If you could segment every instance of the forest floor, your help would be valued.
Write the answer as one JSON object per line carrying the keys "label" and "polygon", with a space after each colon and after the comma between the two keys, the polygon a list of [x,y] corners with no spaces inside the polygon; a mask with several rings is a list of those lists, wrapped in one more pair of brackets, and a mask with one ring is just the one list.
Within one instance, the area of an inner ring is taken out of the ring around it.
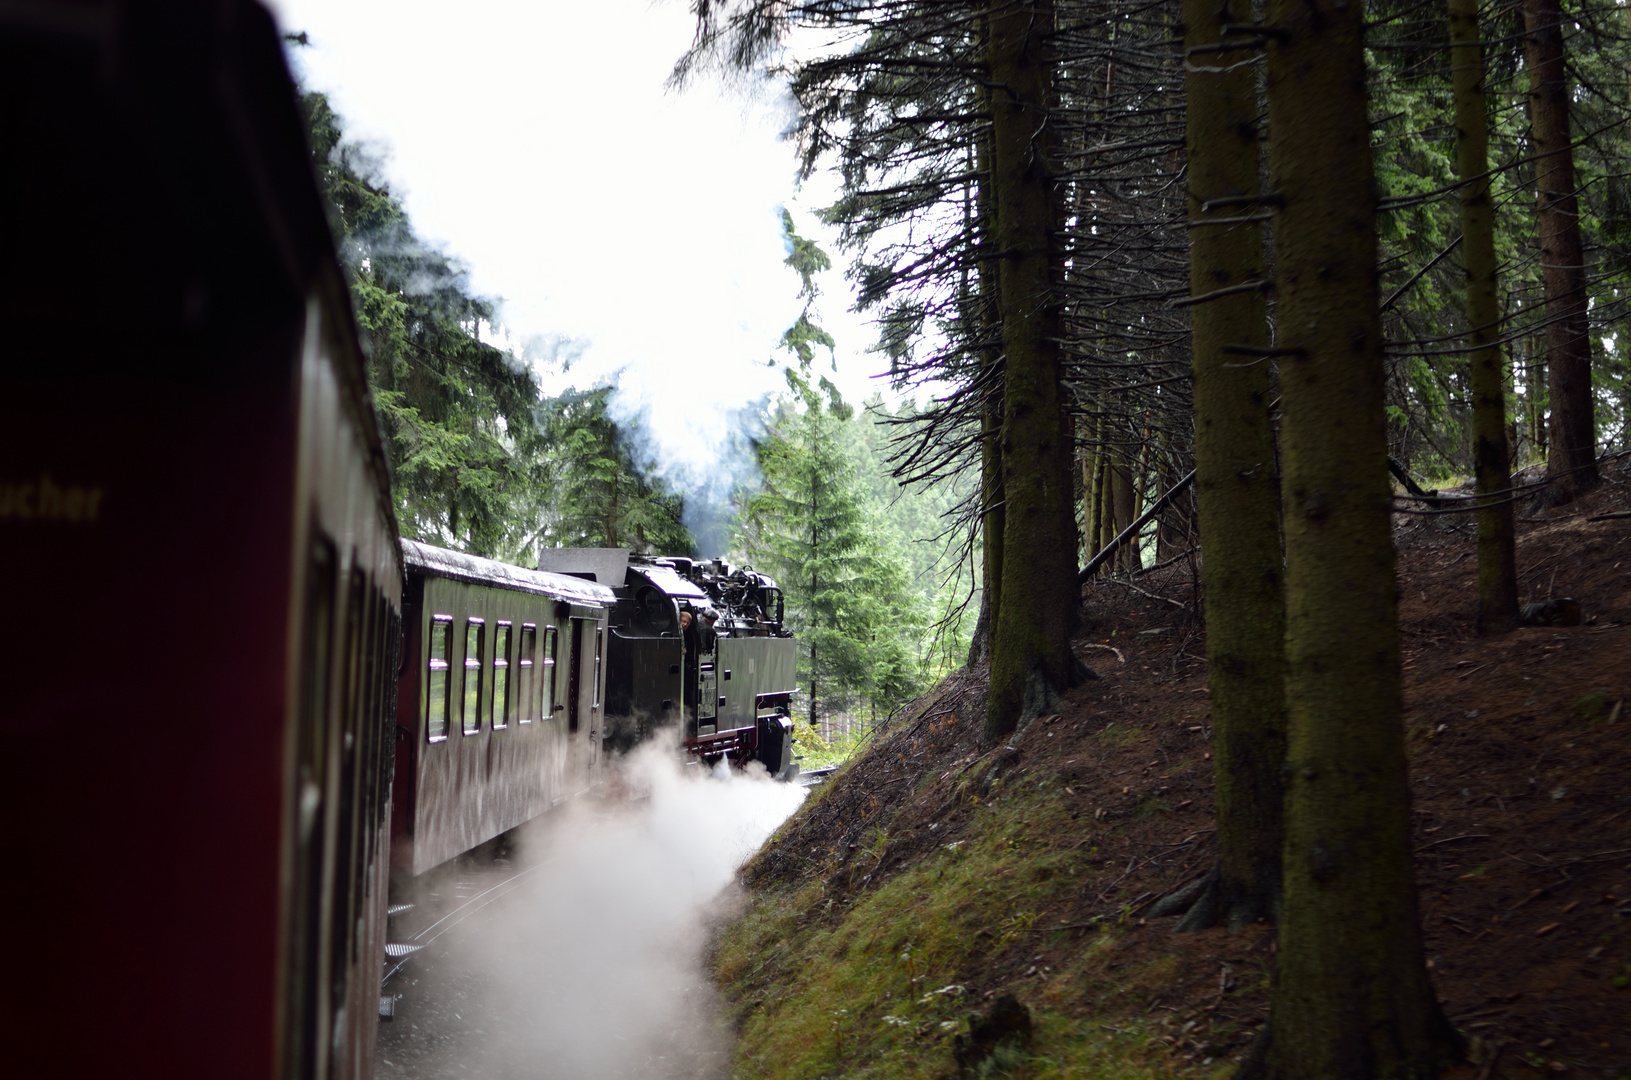
{"label": "forest floor", "polygon": [[[1147,917],[1148,905],[1204,872],[1215,858],[1205,661],[1193,566],[1183,560],[1165,569],[1088,586],[1079,654],[1101,677],[1069,693],[1061,713],[1034,723],[1012,744],[982,753],[983,672],[962,670],[916,704],[806,804],[738,875],[745,889],[738,915],[719,931],[711,958],[739,1036],[733,1073],[742,1077],[954,1077],[952,1042],[999,994],[1012,993],[1032,1011],[1032,1047],[986,1060],[981,1075],[1024,1077],[1226,1077],[1266,1018],[1275,934],[1267,926],[1176,935],[1174,918]],[[1476,591],[1473,525],[1464,515],[1397,517],[1405,705],[1422,926],[1430,969],[1446,1013],[1470,1041],[1466,1080],[1547,1076],[1631,1077],[1631,708],[1631,468],[1619,468],[1588,498],[1520,521],[1518,547],[1522,599],[1575,598],[1585,616],[1578,626],[1529,626],[1489,640],[1475,636],[1471,615]]]}

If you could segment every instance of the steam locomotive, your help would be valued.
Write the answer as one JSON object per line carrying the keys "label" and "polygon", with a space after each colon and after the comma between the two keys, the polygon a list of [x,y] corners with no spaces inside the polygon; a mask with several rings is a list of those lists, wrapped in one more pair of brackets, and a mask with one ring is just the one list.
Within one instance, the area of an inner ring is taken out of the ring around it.
{"label": "steam locomotive", "polygon": [[685,745],[702,758],[732,757],[788,772],[792,650],[773,581],[715,563],[630,559],[605,579],[518,568],[400,540],[355,324],[274,21],[254,0],[12,0],[0,6],[0,131],[13,152],[0,167],[0,562],[5,578],[0,635],[1,727],[10,747],[0,766],[5,925],[14,930],[0,987],[0,1038],[9,1075],[188,1079],[247,1074],[304,1080],[359,1080],[371,1075],[391,879],[421,874],[589,787],[607,742],[619,748],[663,723],[684,724]]}
{"label": "steam locomotive", "polygon": [[797,772],[793,756],[791,702],[794,689],[795,645],[791,631],[784,627],[784,596],[774,580],[749,568],[734,568],[724,561],[633,555],[626,549],[546,549],[538,566],[610,586],[616,598],[610,619],[606,745],[624,751],[662,727],[679,727],[685,751],[701,762],[727,758],[740,765],[758,761],[771,775],[785,779]]}

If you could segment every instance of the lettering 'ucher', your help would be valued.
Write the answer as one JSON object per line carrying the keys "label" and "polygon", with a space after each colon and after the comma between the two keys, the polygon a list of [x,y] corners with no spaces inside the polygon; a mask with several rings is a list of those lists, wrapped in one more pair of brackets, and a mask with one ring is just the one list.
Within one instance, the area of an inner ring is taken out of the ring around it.
{"label": "lettering 'ucher'", "polygon": [[49,474],[42,474],[38,482],[0,482],[0,519],[94,523],[99,516],[104,488],[57,484]]}

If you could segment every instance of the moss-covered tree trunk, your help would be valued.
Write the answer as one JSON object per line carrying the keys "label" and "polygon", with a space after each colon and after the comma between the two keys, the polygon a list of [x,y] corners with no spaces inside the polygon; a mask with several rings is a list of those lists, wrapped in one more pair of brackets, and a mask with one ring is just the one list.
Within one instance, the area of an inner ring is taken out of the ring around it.
{"label": "moss-covered tree trunk", "polygon": [[1569,102],[1559,0],[1524,0],[1525,58],[1529,73],[1531,134],[1534,147],[1546,322],[1546,355],[1550,409],[1547,437],[1548,502],[1554,505],[1571,500],[1598,483],[1596,459],[1585,271],[1570,137]]}
{"label": "moss-covered tree trunk", "polygon": [[1510,455],[1506,432],[1506,399],[1499,329],[1499,306],[1493,208],[1488,170],[1488,139],[1483,57],[1479,34],[1477,0],[1448,0],[1457,140],[1457,168],[1464,185],[1459,192],[1463,238],[1461,247],[1467,283],[1466,302],[1471,353],[1470,389],[1473,400],[1475,491],[1487,500],[1477,513],[1478,591],[1477,625],[1483,634],[1502,633],[1514,623],[1518,611],[1512,502],[1505,496],[1510,484]]}
{"label": "moss-covered tree trunk", "polygon": [[1425,968],[1412,863],[1410,805],[1401,721],[1401,679],[1385,424],[1374,209],[1376,199],[1367,113],[1362,6],[1342,0],[1267,0],[1271,188],[1282,201],[1274,216],[1277,343],[1282,401],[1282,488],[1287,598],[1286,675],[1288,722],[1282,915],[1268,1035],[1251,1070],[1283,1080],[1431,1077],[1459,1056],[1456,1036],[1442,1015]]}
{"label": "moss-covered tree trunk", "polygon": [[1052,274],[1054,203],[1048,151],[1054,139],[1049,115],[1053,6],[1050,0],[1029,0],[995,8],[988,19],[987,70],[991,86],[991,185],[994,207],[1003,367],[1001,450],[1004,518],[1000,605],[995,609],[990,688],[984,736],[991,743],[1013,731],[1025,710],[1045,707],[1048,695],[1069,685],[1073,671],[1069,637],[1077,601],[1071,434],[1064,395],[1060,311]]}
{"label": "moss-covered tree trunk", "polygon": [[[1197,303],[1192,308],[1196,487],[1202,544],[1208,672],[1213,729],[1219,859],[1215,881],[1179,925],[1187,931],[1221,923],[1235,927],[1278,916],[1282,835],[1282,768],[1285,753],[1284,612],[1278,478],[1270,413],[1269,335],[1264,294],[1252,289]],[[1224,42],[1223,24],[1249,22],[1251,10],[1238,0],[1183,0],[1184,43],[1192,58],[1186,70],[1187,128],[1192,297],[1199,297],[1262,279],[1264,247],[1258,224],[1208,225],[1210,219],[1252,217],[1261,207],[1257,78],[1253,66],[1229,64],[1230,55],[1207,50]]]}

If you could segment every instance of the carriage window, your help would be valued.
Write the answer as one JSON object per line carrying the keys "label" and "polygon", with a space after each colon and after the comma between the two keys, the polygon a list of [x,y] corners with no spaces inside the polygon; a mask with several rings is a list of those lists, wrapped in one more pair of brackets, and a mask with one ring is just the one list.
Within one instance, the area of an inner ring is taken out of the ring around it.
{"label": "carriage window", "polygon": [[491,709],[491,718],[494,728],[504,728],[511,718],[512,704],[509,689],[509,652],[512,624],[502,621],[496,624],[493,663],[494,670]]}
{"label": "carriage window", "polygon": [[595,638],[592,707],[598,708],[601,703],[601,678],[604,632],[604,628],[597,628]]}
{"label": "carriage window", "polygon": [[463,734],[470,735],[478,733],[481,727],[482,687],[482,670],[484,657],[485,635],[484,619],[468,619],[464,654],[463,717]]}
{"label": "carriage window", "polygon": [[557,641],[557,627],[544,627],[544,642],[540,664],[542,669],[540,674],[542,709],[542,716],[544,720],[552,719],[555,708],[556,696],[556,685],[555,681]]}
{"label": "carriage window", "polygon": [[535,672],[534,657],[536,646],[536,626],[532,624],[524,624],[521,630],[517,663],[519,670],[517,694],[519,716],[518,723],[528,723],[536,719],[536,704],[533,692]]}
{"label": "carriage window", "polygon": [[440,741],[447,737],[450,681],[448,669],[451,650],[452,616],[435,614],[429,629],[428,656],[426,676],[427,699],[426,710],[426,730],[428,741]]}

